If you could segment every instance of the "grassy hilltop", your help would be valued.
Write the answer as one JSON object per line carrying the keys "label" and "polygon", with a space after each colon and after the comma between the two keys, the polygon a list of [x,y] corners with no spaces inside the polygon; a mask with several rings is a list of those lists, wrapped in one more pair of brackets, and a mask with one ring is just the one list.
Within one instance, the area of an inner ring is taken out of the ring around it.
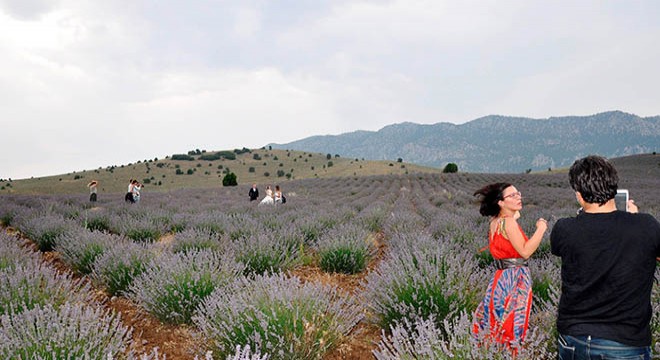
{"label": "grassy hilltop", "polygon": [[[279,184],[296,179],[417,173],[440,173],[441,169],[394,161],[370,161],[354,158],[345,158],[332,153],[328,160],[328,154],[260,148],[260,149],[210,152],[188,155],[192,160],[173,160],[173,155],[163,159],[145,160],[118,166],[113,166],[52,176],[0,182],[0,194],[70,194],[87,192],[87,184],[92,180],[99,181],[99,193],[124,193],[129,179],[137,179],[145,184],[145,191],[167,191],[183,188],[210,188],[221,187],[223,177],[230,172],[236,174],[239,185],[258,183],[262,189],[267,184]],[[220,159],[203,160],[216,157]]]}

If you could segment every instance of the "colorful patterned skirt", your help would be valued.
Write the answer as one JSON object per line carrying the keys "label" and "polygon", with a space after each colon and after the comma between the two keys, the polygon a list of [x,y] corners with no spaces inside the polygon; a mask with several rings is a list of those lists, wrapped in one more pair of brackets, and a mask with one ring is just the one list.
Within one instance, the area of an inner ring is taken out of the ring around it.
{"label": "colorful patterned skirt", "polygon": [[496,271],[494,276],[488,287],[487,292],[482,302],[478,305],[473,326],[473,332],[478,339],[493,341],[511,346],[521,344],[528,328],[528,323],[532,302],[532,282],[529,267],[521,266]]}

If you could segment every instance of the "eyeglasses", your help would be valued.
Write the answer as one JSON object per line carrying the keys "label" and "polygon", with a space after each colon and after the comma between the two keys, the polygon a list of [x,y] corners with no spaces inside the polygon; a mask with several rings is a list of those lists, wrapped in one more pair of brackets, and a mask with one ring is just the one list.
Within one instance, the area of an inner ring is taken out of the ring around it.
{"label": "eyeglasses", "polygon": [[522,198],[522,193],[519,191],[518,191],[502,197],[504,198],[502,199],[511,198],[515,198],[513,197]]}

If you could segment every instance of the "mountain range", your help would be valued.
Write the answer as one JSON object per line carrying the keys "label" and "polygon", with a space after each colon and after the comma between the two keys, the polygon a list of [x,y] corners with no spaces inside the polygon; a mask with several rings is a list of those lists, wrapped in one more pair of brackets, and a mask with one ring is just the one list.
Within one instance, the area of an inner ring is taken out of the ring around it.
{"label": "mountain range", "polygon": [[343,157],[358,158],[369,160],[403,160],[421,165],[443,167],[448,163],[456,163],[461,171],[499,173],[514,173],[532,170],[536,171],[570,166],[575,159],[591,154],[613,157],[655,152],[660,149],[660,116],[642,117],[620,111],[611,111],[588,116],[551,117],[544,119],[490,115],[458,125],[444,122],[433,124],[417,124],[408,122],[389,125],[377,131],[358,131],[336,135],[314,136],[283,144],[268,144],[274,148],[336,154]]}

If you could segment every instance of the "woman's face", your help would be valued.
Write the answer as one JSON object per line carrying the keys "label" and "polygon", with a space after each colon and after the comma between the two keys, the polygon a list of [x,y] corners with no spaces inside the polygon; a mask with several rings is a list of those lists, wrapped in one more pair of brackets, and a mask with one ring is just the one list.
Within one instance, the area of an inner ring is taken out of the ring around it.
{"label": "woman's face", "polygon": [[502,198],[504,199],[499,201],[499,204],[502,210],[506,209],[513,212],[518,211],[522,209],[522,194],[513,186],[508,186],[502,193]]}

